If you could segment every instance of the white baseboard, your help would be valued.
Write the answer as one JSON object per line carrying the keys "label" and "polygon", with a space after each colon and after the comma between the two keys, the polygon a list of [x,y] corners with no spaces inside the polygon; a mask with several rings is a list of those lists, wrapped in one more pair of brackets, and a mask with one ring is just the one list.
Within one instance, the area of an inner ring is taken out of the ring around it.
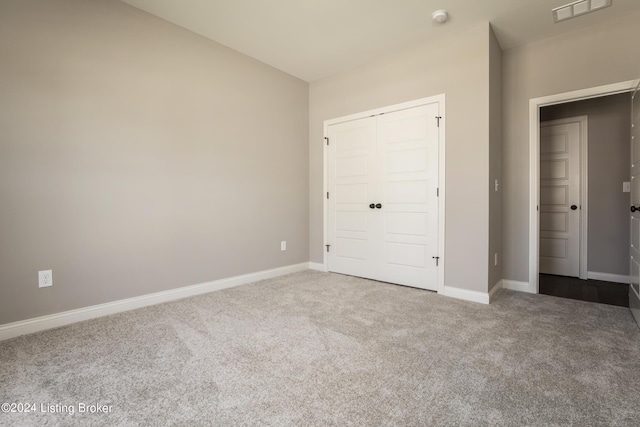
{"label": "white baseboard", "polygon": [[309,269],[309,263],[304,263],[257,272],[169,290],[87,307],[6,324],[0,326],[0,341],[20,336],[95,318],[162,303],[211,292],[284,275]]}
{"label": "white baseboard", "polygon": [[537,293],[535,289],[535,285],[529,284],[531,283],[518,281],[503,279],[502,282],[502,288],[521,292],[532,293]]}
{"label": "white baseboard", "polygon": [[630,275],[623,275],[607,273],[595,272],[587,271],[587,277],[588,279],[605,281],[619,283],[630,284]]}
{"label": "white baseboard", "polygon": [[310,262],[308,267],[309,269],[323,272],[327,272],[328,271],[325,265],[320,263]]}
{"label": "white baseboard", "polygon": [[485,304],[489,304],[490,300],[489,293],[482,292],[469,290],[448,286],[444,286],[442,291],[439,294],[463,300]]}

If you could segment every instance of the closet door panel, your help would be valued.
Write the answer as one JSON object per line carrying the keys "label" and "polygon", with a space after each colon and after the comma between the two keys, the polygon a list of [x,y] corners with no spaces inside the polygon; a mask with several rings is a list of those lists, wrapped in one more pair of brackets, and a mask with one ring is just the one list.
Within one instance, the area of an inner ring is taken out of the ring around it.
{"label": "closet door panel", "polygon": [[381,213],[383,221],[380,231],[382,244],[381,259],[379,264],[380,280],[433,290],[437,289],[437,271],[436,262],[432,257],[438,254],[437,242],[438,210],[437,196],[438,176],[438,131],[436,117],[438,113],[438,103],[394,112],[378,116],[377,151],[377,179],[383,198]]}
{"label": "closet door panel", "polygon": [[328,136],[330,141],[328,170],[329,208],[328,220],[329,240],[332,244],[329,253],[329,270],[335,272],[371,278],[375,278],[377,274],[375,260],[377,255],[376,228],[380,228],[371,214],[370,204],[374,202],[376,196],[375,192],[376,122],[374,118],[365,118],[328,126]]}

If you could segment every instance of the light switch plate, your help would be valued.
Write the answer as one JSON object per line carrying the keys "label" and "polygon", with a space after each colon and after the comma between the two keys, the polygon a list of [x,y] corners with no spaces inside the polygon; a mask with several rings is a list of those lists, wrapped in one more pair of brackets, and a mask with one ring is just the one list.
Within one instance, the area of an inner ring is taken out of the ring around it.
{"label": "light switch plate", "polygon": [[630,182],[623,182],[623,192],[630,192]]}

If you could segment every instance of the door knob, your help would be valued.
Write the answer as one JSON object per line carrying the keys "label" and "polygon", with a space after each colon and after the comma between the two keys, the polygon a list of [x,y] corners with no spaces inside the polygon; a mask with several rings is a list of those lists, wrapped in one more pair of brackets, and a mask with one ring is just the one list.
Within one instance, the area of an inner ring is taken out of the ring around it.
{"label": "door knob", "polygon": [[639,207],[633,206],[631,206],[630,210],[632,213],[638,211],[640,211],[640,205]]}
{"label": "door knob", "polygon": [[370,210],[371,209],[374,209],[375,207],[375,206],[373,203],[369,205]]}
{"label": "door knob", "polygon": [[571,208],[571,210],[576,210],[577,208],[577,206],[576,205],[572,205]]}
{"label": "door knob", "polygon": [[376,208],[381,209],[382,207],[383,206],[379,203],[375,205]]}

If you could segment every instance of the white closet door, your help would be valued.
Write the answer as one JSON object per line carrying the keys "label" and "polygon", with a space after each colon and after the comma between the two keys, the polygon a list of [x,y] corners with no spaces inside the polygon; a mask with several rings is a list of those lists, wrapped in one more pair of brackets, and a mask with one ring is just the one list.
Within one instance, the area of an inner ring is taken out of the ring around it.
{"label": "white closet door", "polygon": [[437,262],[433,257],[438,256],[438,132],[436,116],[439,112],[439,103],[426,105],[328,126],[328,185],[330,196],[328,202],[328,240],[331,246],[328,256],[328,266],[330,271],[432,290],[437,290],[438,274]]}
{"label": "white closet door", "polygon": [[328,126],[329,147],[328,178],[330,196],[328,202],[328,220],[329,240],[331,247],[329,254],[330,271],[375,279],[377,275],[375,257],[377,235],[375,230],[380,228],[378,217],[369,206],[376,198],[375,182],[376,160],[376,119],[372,117]]}
{"label": "white closet door", "polygon": [[379,266],[379,280],[427,289],[436,290],[438,269],[434,258],[438,253],[438,203],[437,198],[438,176],[438,132],[436,117],[438,113],[438,103],[385,114],[378,117],[378,176],[383,196],[381,212],[384,224],[380,230],[382,242]]}

